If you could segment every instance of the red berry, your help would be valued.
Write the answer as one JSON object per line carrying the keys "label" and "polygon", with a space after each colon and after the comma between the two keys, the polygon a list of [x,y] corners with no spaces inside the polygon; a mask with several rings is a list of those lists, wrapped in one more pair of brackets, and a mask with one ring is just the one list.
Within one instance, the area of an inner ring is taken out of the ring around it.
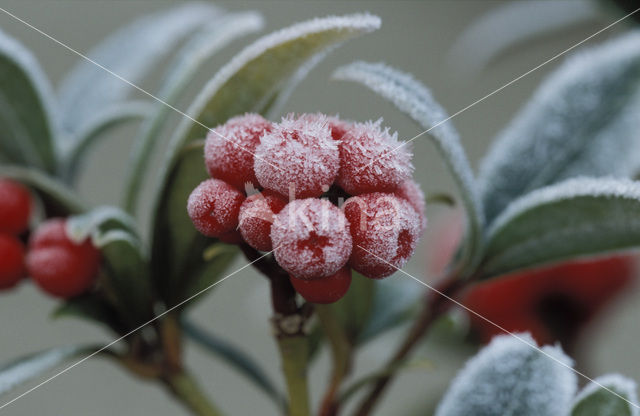
{"label": "red berry", "polygon": [[397,139],[397,134],[390,135],[388,129],[381,129],[381,119],[376,122],[355,123],[341,139],[340,147],[340,168],[336,183],[349,194],[354,195],[375,192],[392,192],[404,181],[410,178],[413,167],[411,163],[411,153],[407,145],[402,145]]}
{"label": "red berry", "polygon": [[344,267],[333,275],[320,279],[313,280],[301,279],[290,275],[290,280],[295,290],[306,300],[312,303],[325,304],[334,303],[343,297],[347,292],[351,283],[352,276],[350,267]]}
{"label": "red berry", "polygon": [[336,116],[327,116],[323,114],[319,113],[313,114],[305,114],[300,117],[305,117],[306,119],[311,120],[325,119],[327,122],[330,129],[331,135],[334,140],[341,140],[342,136],[351,128],[351,123],[347,121],[342,120]]}
{"label": "red berry", "polygon": [[419,184],[413,180],[409,179],[400,184],[395,193],[398,196],[408,201],[418,214],[420,221],[420,234],[422,234],[426,228],[427,223],[427,219],[425,211],[426,207],[425,196]]}
{"label": "red berry", "polygon": [[355,270],[370,278],[378,279],[391,275],[398,269],[402,268],[414,252],[419,237],[420,223],[419,216],[407,201],[392,194],[378,193],[372,193],[350,198],[346,201],[343,208],[350,225],[351,234],[353,239],[353,250],[349,263]]}
{"label": "red berry", "polygon": [[32,235],[29,242],[29,251],[26,258],[27,271],[34,281],[46,292],[54,296],[65,298],[76,296],[88,290],[93,284],[98,273],[100,261],[100,253],[92,244],[89,238],[77,244],[66,235],[66,221],[62,219],[51,219],[42,224]]}
{"label": "red berry", "polygon": [[31,196],[29,192],[25,187],[18,183],[9,179],[0,179],[0,232],[18,235],[27,229],[31,214],[32,206]]}
{"label": "red berry", "polygon": [[240,206],[245,198],[243,194],[235,188],[222,180],[214,179],[208,179],[199,184],[192,192],[189,197],[187,207],[188,213],[196,229],[205,236],[212,237],[219,237],[227,233],[235,230],[238,224],[238,218]]}
{"label": "red berry", "polygon": [[259,182],[264,188],[272,190],[285,197],[293,195],[298,198],[317,197],[327,190],[334,181],[338,172],[339,164],[338,143],[332,139],[331,132],[326,117],[311,118],[304,115],[296,119],[290,114],[279,123],[274,125],[272,131],[262,136],[260,145],[256,148],[255,173]]}
{"label": "red berry", "polygon": [[242,236],[247,243],[254,248],[261,251],[271,251],[273,247],[270,236],[271,226],[274,220],[275,214],[279,213],[286,205],[287,201],[277,194],[266,189],[264,192],[253,195],[247,198],[242,204],[240,208],[239,219],[239,229]]}
{"label": "red berry", "polygon": [[349,231],[349,225],[342,211],[328,201],[314,198],[291,201],[276,217],[271,229],[271,237],[277,262],[284,270],[300,279],[317,279],[329,276],[335,273],[347,263],[352,247],[352,241]]}
{"label": "red berry", "polygon": [[260,142],[260,136],[271,129],[271,123],[258,114],[246,114],[232,118],[222,125],[217,127],[207,135],[205,147],[205,164],[210,175],[215,178],[220,179],[241,190],[245,190],[245,184],[250,183],[254,186],[259,186],[254,171],[254,158],[255,150]]}
{"label": "red berry", "polygon": [[238,230],[233,230],[231,231],[226,233],[219,236],[218,239],[222,242],[228,244],[240,244],[243,240],[242,236]]}
{"label": "red berry", "polygon": [[25,276],[25,250],[24,246],[20,240],[14,236],[9,234],[0,233],[0,290],[12,288]]}

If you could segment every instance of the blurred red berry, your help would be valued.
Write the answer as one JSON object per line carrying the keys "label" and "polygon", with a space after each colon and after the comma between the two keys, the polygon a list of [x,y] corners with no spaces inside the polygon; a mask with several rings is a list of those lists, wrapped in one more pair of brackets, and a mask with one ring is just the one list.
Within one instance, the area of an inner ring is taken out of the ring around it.
{"label": "blurred red berry", "polygon": [[270,236],[271,228],[275,215],[279,213],[286,205],[287,201],[279,195],[266,189],[264,192],[250,196],[241,204],[239,215],[239,229],[242,236],[247,243],[254,248],[261,251],[271,251],[273,247]]}
{"label": "blurred red berry", "polygon": [[0,233],[0,291],[14,287],[25,275],[25,249],[23,243],[15,236],[8,234]]}
{"label": "blurred red berry", "polygon": [[[473,286],[461,299],[462,303],[469,308],[509,331],[529,331],[540,344],[549,344],[559,340],[570,351],[583,326],[591,319],[632,281],[636,273],[635,260],[632,256],[618,256],[614,257],[574,261],[534,270],[516,273]],[[480,317],[470,314],[473,328],[483,343],[503,332]]]}
{"label": "blurred red berry", "polygon": [[411,161],[411,153],[407,145],[402,145],[398,142],[396,134],[391,135],[387,129],[382,129],[380,120],[376,122],[358,123],[353,124],[341,139],[339,147],[340,151],[340,168],[336,183],[349,194],[354,195],[375,192],[393,192],[401,183],[410,178],[413,168]]}
{"label": "blurred red berry", "polygon": [[66,221],[62,219],[51,219],[42,224],[31,236],[29,243],[29,249],[26,259],[28,273],[38,286],[51,295],[66,298],[76,296],[90,289],[93,284],[98,273],[100,261],[100,254],[89,239],[77,244],[66,235]]}
{"label": "blurred red berry", "polygon": [[8,179],[0,178],[0,232],[15,235],[19,234],[26,230],[28,226],[32,208],[32,202],[30,193],[24,186],[12,180]]}
{"label": "blurred red berry", "polygon": [[292,195],[298,198],[318,197],[330,187],[337,176],[339,165],[339,158],[338,145],[332,138],[330,129],[326,117],[313,117],[301,116],[295,119],[293,115],[288,115],[279,123],[274,124],[271,131],[262,136],[260,144],[256,149],[255,168],[255,173],[260,185],[285,197]]}
{"label": "blurred red berry", "polygon": [[407,201],[392,194],[378,193],[372,193],[350,198],[345,202],[343,208],[350,225],[350,230],[353,241],[353,249],[349,263],[355,270],[370,278],[378,279],[386,277],[392,274],[398,269],[402,268],[414,252],[420,234],[420,219],[414,208]]}
{"label": "blurred red berry", "polygon": [[312,303],[325,304],[334,303],[343,297],[347,292],[351,283],[351,269],[346,266],[334,274],[323,278],[314,280],[302,279],[290,276],[290,280],[295,290],[306,300]]}
{"label": "blurred red berry", "polygon": [[188,213],[196,229],[205,236],[212,237],[218,237],[235,230],[238,224],[238,218],[240,206],[246,197],[236,188],[221,180],[215,179],[209,179],[204,181],[194,189],[188,199],[187,208]]}
{"label": "blurred red berry", "polygon": [[328,201],[314,198],[291,201],[276,217],[271,229],[271,237],[276,260],[284,270],[300,279],[318,279],[329,276],[335,273],[347,263],[352,249],[352,239],[349,233],[349,225],[342,211]]}
{"label": "blurred red berry", "polygon": [[205,146],[205,163],[210,176],[224,181],[240,190],[244,191],[245,184],[249,183],[256,188],[259,184],[254,172],[254,158],[255,150],[260,142],[260,136],[271,129],[271,123],[258,114],[247,114],[229,119],[225,124],[217,127],[207,135]]}

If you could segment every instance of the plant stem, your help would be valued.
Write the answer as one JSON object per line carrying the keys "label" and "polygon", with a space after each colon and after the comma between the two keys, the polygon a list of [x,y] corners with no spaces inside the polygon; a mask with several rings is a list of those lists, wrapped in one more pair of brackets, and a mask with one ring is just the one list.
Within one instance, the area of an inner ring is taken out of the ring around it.
{"label": "plant stem", "polygon": [[[436,287],[436,290],[428,292],[424,299],[424,305],[421,313],[399,348],[388,362],[385,368],[390,369],[397,367],[399,363],[405,359],[419,342],[427,333],[433,323],[447,310],[450,305],[449,299],[456,293],[463,288],[465,282],[461,282],[457,277],[450,277],[442,280]],[[362,401],[358,409],[354,414],[356,416],[365,416],[369,415],[383,395],[392,380],[394,375],[394,371],[389,371],[387,375],[378,379],[369,392]]]}
{"label": "plant stem", "polygon": [[321,416],[335,416],[339,408],[339,403],[337,397],[339,390],[345,377],[348,373],[351,365],[352,345],[347,336],[343,328],[328,305],[316,305],[315,310],[321,325],[330,343],[332,352],[333,364],[331,379],[326,392],[323,398],[319,414]]}
{"label": "plant stem", "polygon": [[307,370],[309,347],[307,338],[303,336],[294,336],[292,337],[280,337],[277,341],[282,360],[282,367],[286,382],[289,399],[289,416],[310,416],[310,408],[307,378]]}
{"label": "plant stem", "polygon": [[165,383],[174,396],[197,416],[221,416],[220,412],[201,390],[195,380],[186,372],[182,371],[165,377],[164,379]]}

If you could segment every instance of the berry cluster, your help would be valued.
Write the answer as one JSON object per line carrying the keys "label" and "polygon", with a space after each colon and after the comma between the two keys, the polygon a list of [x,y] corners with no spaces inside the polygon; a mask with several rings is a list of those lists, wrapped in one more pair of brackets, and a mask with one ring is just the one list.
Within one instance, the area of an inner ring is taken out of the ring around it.
{"label": "berry cluster", "polygon": [[29,275],[42,290],[50,295],[67,298],[81,294],[92,286],[97,275],[100,262],[100,254],[88,239],[78,244],[69,239],[65,230],[65,219],[56,218],[45,221],[30,235],[27,249],[19,237],[27,231],[33,204],[29,191],[21,185],[8,179],[0,179],[0,289],[13,288],[24,276]]}
{"label": "berry cluster", "polygon": [[381,127],[381,122],[352,123],[320,114],[287,115],[278,123],[271,123],[255,113],[233,118],[210,132],[205,143],[205,163],[211,178],[201,183],[190,195],[186,208],[194,225],[202,234],[230,243],[245,243],[260,251],[274,251],[275,260],[289,275],[293,286],[306,300],[316,303],[329,303],[337,301],[348,291],[352,269],[372,279],[384,278],[403,266],[413,253],[418,240],[426,225],[424,195],[412,178],[411,152],[399,143],[396,135]]}

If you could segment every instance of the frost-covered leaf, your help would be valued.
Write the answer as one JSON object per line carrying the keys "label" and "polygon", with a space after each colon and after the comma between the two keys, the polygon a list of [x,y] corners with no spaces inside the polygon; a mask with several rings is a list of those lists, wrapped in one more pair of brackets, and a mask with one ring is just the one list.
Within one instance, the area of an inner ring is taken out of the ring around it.
{"label": "frost-covered leaf", "polygon": [[183,320],[182,327],[186,335],[202,347],[208,352],[218,357],[238,372],[243,375],[257,387],[261,390],[280,407],[286,403],[283,397],[260,363],[243,350],[241,346],[233,344],[227,340],[217,336],[209,332],[188,320]]}
{"label": "frost-covered leaf", "polygon": [[484,217],[482,204],[476,190],[476,181],[460,140],[459,135],[451,123],[446,121],[449,117],[445,110],[438,104],[425,86],[410,75],[380,63],[355,62],[349,65],[337,69],[333,75],[336,79],[353,81],[361,83],[390,101],[401,111],[409,116],[424,129],[428,131],[427,135],[432,139],[445,161],[458,185],[469,220],[464,266],[471,268],[482,248],[482,244]]}
{"label": "frost-covered leaf", "polygon": [[43,202],[48,216],[66,216],[84,211],[85,207],[80,200],[78,195],[64,184],[37,169],[11,165],[0,165],[0,177],[10,178],[22,183],[27,186],[39,196]]}
{"label": "frost-covered leaf", "polygon": [[611,374],[597,378],[586,386],[575,398],[571,416],[637,416],[640,414],[637,393],[637,384],[632,380],[617,374]]}
{"label": "frost-covered leaf", "polygon": [[73,241],[81,241],[90,236],[93,245],[100,250],[107,277],[106,283],[115,293],[114,300],[116,308],[123,312],[123,316],[131,317],[129,324],[135,325],[151,317],[151,289],[148,262],[140,240],[135,230],[136,226],[135,221],[123,211],[114,207],[100,207],[82,215],[70,217],[67,222],[67,234]]}
{"label": "frost-covered leaf", "polygon": [[133,211],[146,168],[154,147],[158,142],[158,138],[165,121],[172,109],[165,104],[176,105],[186,88],[204,64],[217,52],[229,44],[233,40],[259,30],[263,27],[263,18],[255,12],[243,12],[245,13],[225,14],[211,20],[182,47],[170,68],[158,96],[165,103],[158,103],[154,113],[142,126],[134,142],[133,152],[131,158],[124,205],[129,211]]}
{"label": "frost-covered leaf", "polygon": [[56,166],[56,155],[54,145],[57,133],[53,101],[53,94],[49,82],[36,59],[29,50],[14,39],[0,31],[0,152],[12,163],[37,167],[52,173]]}
{"label": "frost-covered leaf", "polygon": [[40,377],[45,373],[54,369],[65,362],[77,357],[80,357],[91,353],[97,350],[97,347],[79,346],[62,347],[54,348],[23,357],[1,367],[0,370],[0,395],[5,394],[17,387],[25,383]]}
{"label": "frost-covered leaf", "polygon": [[105,68],[133,84],[140,82],[182,40],[221,12],[212,5],[202,2],[193,2],[184,4],[146,16],[118,30],[88,53],[88,57],[103,68],[89,61],[82,59],[63,80],[59,92],[59,105],[63,131],[76,133],[87,126],[94,117],[99,117],[101,112],[124,99],[133,87],[112,74],[108,73]]}
{"label": "frost-covered leaf", "polygon": [[435,416],[568,416],[577,386],[576,376],[571,368],[572,360],[564,354],[559,347],[545,346],[540,349],[529,334],[516,334],[517,338],[509,335],[495,337],[491,343],[470,360],[454,379],[436,411]]}
{"label": "frost-covered leaf", "polygon": [[572,176],[581,175],[592,176],[604,173],[619,176],[633,176],[640,164],[640,139],[637,134],[640,122],[637,116],[640,101],[638,89],[640,82],[640,31],[634,31],[611,41],[572,56],[543,83],[530,101],[496,140],[481,165],[480,185],[488,222],[492,220],[514,199],[533,190]]}
{"label": "frost-covered leaf", "polygon": [[488,66],[491,62],[504,53],[522,46],[526,43],[542,36],[549,36],[585,23],[599,16],[600,9],[595,1],[550,1],[548,2],[509,2],[494,8],[474,21],[455,41],[447,58],[447,68],[459,79],[466,80],[473,77]]}
{"label": "frost-covered leaf", "polygon": [[640,182],[623,179],[599,178],[574,178],[532,192],[513,202],[496,220],[488,232],[486,253],[479,272],[483,276],[488,277],[544,264],[577,257],[640,247]]}
{"label": "frost-covered leaf", "polygon": [[61,155],[64,165],[62,170],[67,178],[73,178],[86,153],[102,136],[112,128],[129,121],[142,120],[150,115],[152,110],[150,102],[138,101],[129,102],[118,104],[110,109],[103,110],[97,117],[93,119],[79,132],[73,142],[73,148],[68,149],[68,153]]}
{"label": "frost-covered leaf", "polygon": [[[211,128],[225,121],[230,117],[245,112],[265,112],[281,90],[288,87],[288,81],[294,74],[299,77],[301,66],[310,69],[307,63],[317,61],[317,56],[353,37],[378,29],[381,20],[376,16],[358,14],[346,16],[316,19],[294,25],[260,38],[237,55],[210,80],[187,112],[202,125],[185,118],[173,136],[163,169],[160,173],[161,180],[152,220],[154,233],[152,253],[154,277],[158,279],[160,287],[167,288],[170,280],[176,281],[190,275],[191,267],[202,267],[201,251],[212,242],[197,233],[190,221],[185,208],[188,195],[207,175],[205,171],[201,146],[188,147],[190,143],[205,137],[207,130],[203,125]],[[180,295],[173,290],[172,296]],[[214,273],[217,266],[212,264]]]}

